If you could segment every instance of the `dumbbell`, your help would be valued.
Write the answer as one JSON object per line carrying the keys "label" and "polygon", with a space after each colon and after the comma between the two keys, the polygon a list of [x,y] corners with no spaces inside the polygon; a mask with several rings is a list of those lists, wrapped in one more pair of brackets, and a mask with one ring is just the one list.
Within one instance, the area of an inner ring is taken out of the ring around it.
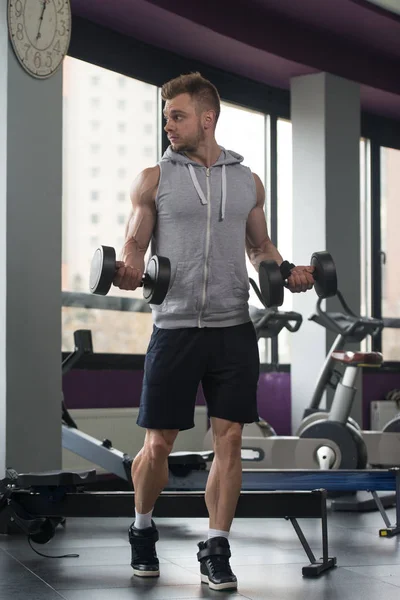
{"label": "dumbbell", "polygon": [[[143,276],[140,285],[143,286],[143,294],[144,298],[148,303],[155,304],[162,304],[168,291],[171,274],[171,269],[170,260],[165,257],[154,255],[149,260],[146,271]],[[91,262],[89,288],[92,294],[105,295],[109,292],[117,270],[116,263],[116,253],[114,248],[106,246],[100,246],[95,252]]]}
{"label": "dumbbell", "polygon": [[[284,296],[284,287],[288,287],[286,281],[295,265],[291,264],[286,261],[279,266],[275,261],[271,260],[260,262],[259,271],[259,280],[261,292],[265,303],[267,307],[280,306],[283,304]],[[314,267],[313,277],[315,282],[314,287],[317,294],[320,298],[328,298],[336,295],[337,291],[337,280],[336,267],[332,257],[329,253],[325,251],[317,252],[312,255],[310,264]]]}

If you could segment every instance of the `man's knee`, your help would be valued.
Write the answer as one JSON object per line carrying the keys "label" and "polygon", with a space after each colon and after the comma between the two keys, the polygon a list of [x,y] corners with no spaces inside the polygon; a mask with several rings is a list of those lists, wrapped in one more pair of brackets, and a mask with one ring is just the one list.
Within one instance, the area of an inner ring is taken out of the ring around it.
{"label": "man's knee", "polygon": [[241,451],[242,439],[242,431],[243,427],[242,424],[219,419],[215,419],[213,423],[214,450],[217,455],[225,456],[228,454],[235,454]]}
{"label": "man's knee", "polygon": [[146,454],[151,462],[157,463],[162,462],[167,459],[173,448],[173,446],[179,430],[147,430],[145,439],[144,448]]}

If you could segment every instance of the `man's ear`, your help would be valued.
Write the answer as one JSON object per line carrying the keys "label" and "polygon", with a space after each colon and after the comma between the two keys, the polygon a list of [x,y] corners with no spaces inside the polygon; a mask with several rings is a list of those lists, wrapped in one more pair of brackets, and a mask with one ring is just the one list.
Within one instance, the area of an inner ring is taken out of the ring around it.
{"label": "man's ear", "polygon": [[203,123],[205,128],[208,129],[215,126],[215,111],[209,110],[204,113]]}

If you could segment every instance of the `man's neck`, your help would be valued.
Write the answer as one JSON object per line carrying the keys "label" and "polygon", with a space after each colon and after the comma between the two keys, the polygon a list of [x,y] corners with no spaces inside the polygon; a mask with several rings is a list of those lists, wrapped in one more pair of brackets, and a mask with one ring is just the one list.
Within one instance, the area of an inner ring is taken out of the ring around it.
{"label": "man's neck", "polygon": [[214,139],[213,144],[200,146],[196,151],[188,153],[189,152],[185,152],[185,155],[190,159],[201,164],[206,167],[211,167],[218,159],[221,153],[221,149]]}

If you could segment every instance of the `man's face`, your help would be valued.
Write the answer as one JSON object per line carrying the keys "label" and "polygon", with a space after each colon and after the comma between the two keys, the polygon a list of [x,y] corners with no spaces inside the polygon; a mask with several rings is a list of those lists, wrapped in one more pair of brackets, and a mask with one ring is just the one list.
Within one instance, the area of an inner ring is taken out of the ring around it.
{"label": "man's face", "polygon": [[192,152],[196,151],[205,136],[201,123],[201,119],[199,115],[196,111],[196,105],[189,95],[185,93],[177,96],[171,100],[167,100],[165,105],[164,114],[166,121],[165,130],[173,150],[175,151]]}

